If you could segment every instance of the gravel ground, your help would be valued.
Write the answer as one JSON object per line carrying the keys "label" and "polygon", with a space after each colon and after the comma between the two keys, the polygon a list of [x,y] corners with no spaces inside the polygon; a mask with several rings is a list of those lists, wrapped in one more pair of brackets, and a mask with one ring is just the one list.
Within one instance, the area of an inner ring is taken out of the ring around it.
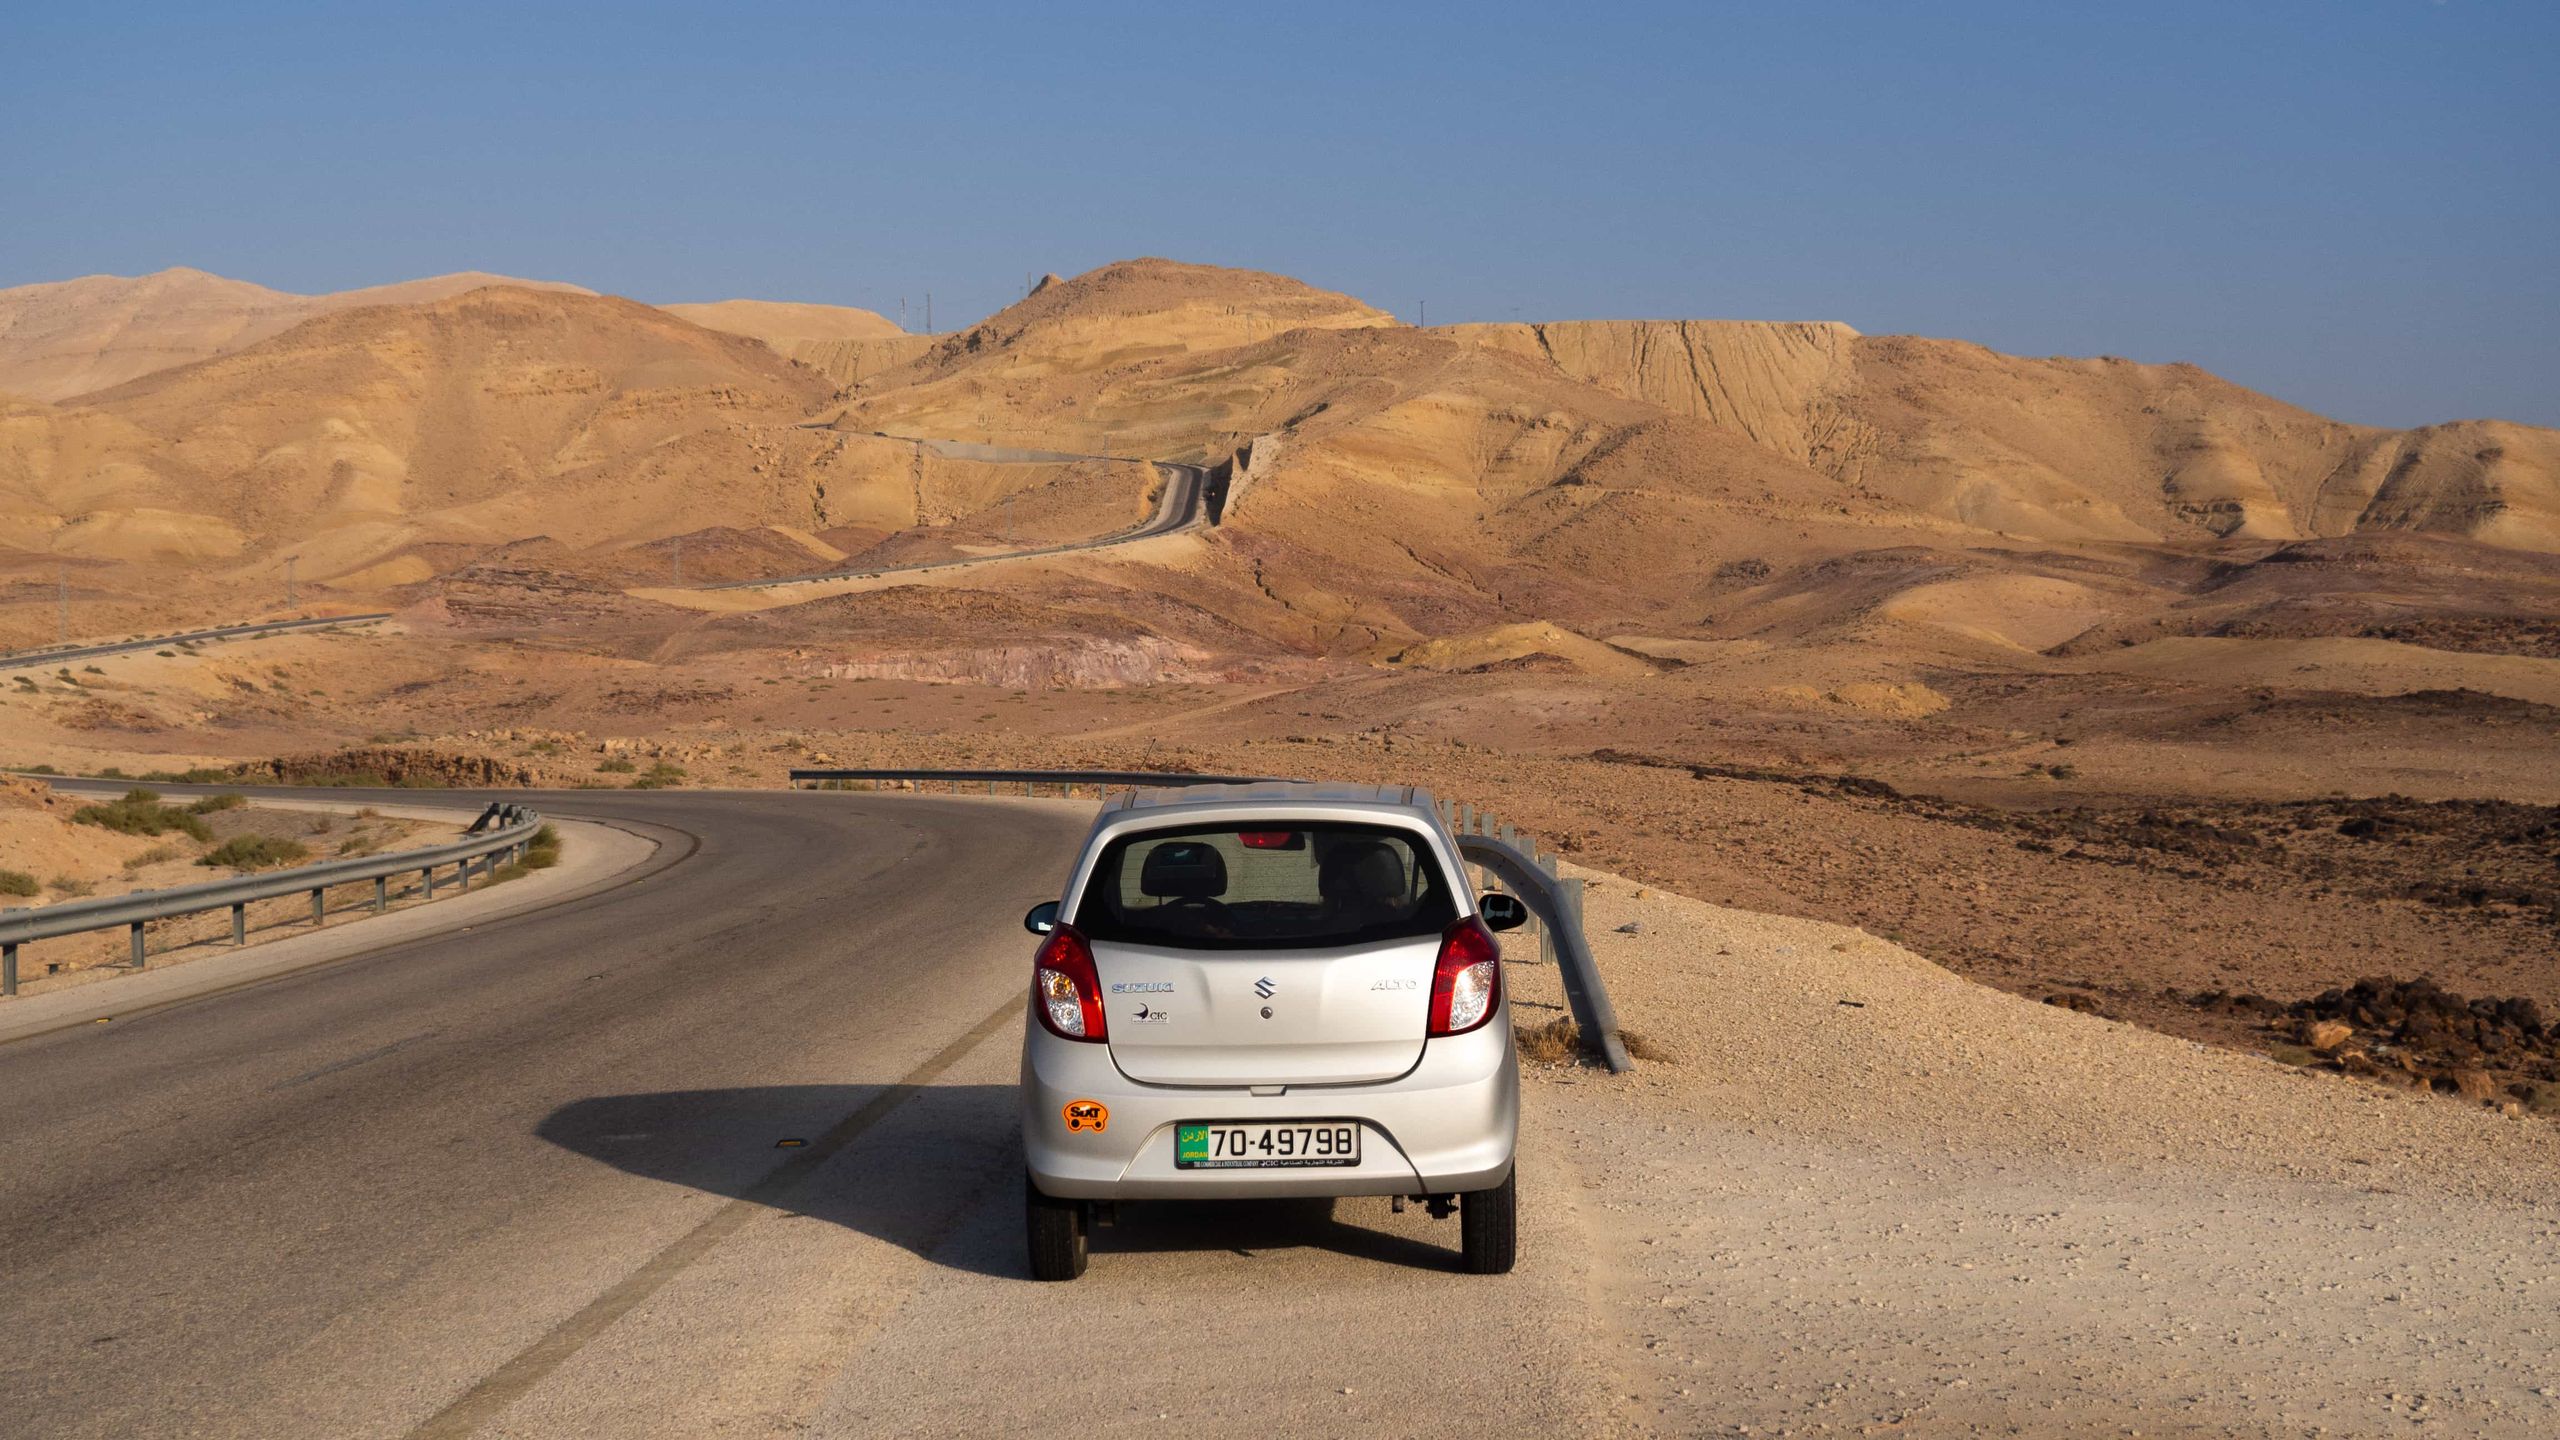
{"label": "gravel ground", "polygon": [[[1534,1072],[1524,1164],[1563,1166],[1579,1186],[1596,1301],[1619,1358],[1624,1428],[1648,1434],[2560,1434],[2560,1126],[2310,1072],[2031,1002],[1975,984],[1855,929],[1726,909],[1593,873],[1588,920],[1624,1022],[1674,1057],[1619,1079],[1563,1067]],[[1556,997],[1551,969],[1515,966],[1524,1024]]]}

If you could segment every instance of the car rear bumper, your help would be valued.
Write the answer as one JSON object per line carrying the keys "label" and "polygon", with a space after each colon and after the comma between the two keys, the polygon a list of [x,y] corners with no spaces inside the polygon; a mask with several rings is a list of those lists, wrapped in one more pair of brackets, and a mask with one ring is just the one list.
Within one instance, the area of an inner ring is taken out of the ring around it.
{"label": "car rear bumper", "polygon": [[[1022,1056],[1021,1119],[1026,1157],[1034,1183],[1052,1197],[1103,1200],[1448,1194],[1492,1188],[1511,1172],[1518,1125],[1518,1073],[1506,1003],[1489,1023],[1466,1035],[1430,1040],[1414,1069],[1391,1081],[1359,1085],[1294,1086],[1275,1096],[1234,1088],[1194,1088],[1141,1084],[1121,1074],[1104,1045],[1061,1040],[1030,1019]],[[1175,1128],[1182,1121],[1349,1120],[1363,1126],[1359,1166],[1296,1169],[1180,1170],[1174,1164]],[[1096,1102],[1108,1112],[1102,1130],[1069,1130],[1065,1110],[1078,1102]]]}

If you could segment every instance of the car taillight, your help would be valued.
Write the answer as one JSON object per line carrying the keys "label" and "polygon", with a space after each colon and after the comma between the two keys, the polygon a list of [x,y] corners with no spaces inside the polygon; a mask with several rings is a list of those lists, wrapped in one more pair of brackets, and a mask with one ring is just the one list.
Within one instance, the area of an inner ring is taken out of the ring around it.
{"label": "car taillight", "polygon": [[1071,1040],[1100,1042],[1106,1039],[1106,1022],[1097,970],[1088,944],[1075,929],[1061,923],[1041,944],[1035,955],[1034,1011],[1052,1033]]}
{"label": "car taillight", "polygon": [[1494,935],[1472,915],[1451,925],[1444,934],[1435,964],[1427,1035],[1435,1037],[1461,1034],[1483,1025],[1494,1011],[1500,993],[1500,950]]}

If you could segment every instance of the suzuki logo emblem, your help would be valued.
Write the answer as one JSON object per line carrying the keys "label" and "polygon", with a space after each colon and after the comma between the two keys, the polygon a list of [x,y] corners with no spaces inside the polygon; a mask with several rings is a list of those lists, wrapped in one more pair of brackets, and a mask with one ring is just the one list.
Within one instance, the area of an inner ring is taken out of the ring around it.
{"label": "suzuki logo emblem", "polygon": [[1255,982],[1254,989],[1258,997],[1268,999],[1274,995],[1276,987],[1273,981],[1268,977],[1262,977]]}

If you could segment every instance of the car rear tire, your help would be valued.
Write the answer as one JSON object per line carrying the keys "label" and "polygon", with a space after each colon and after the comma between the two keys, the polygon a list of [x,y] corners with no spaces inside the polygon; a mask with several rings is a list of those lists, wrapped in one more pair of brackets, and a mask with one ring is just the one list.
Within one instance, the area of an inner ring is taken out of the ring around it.
{"label": "car rear tire", "polygon": [[1496,1188],[1459,1194],[1464,1270],[1474,1274],[1505,1274],[1513,1270],[1516,1257],[1517,1194],[1515,1169]]}
{"label": "car rear tire", "polygon": [[1088,1208],[1083,1202],[1054,1198],[1043,1193],[1026,1173],[1026,1232],[1030,1267],[1034,1279],[1043,1282],[1072,1281],[1086,1272],[1088,1260]]}

